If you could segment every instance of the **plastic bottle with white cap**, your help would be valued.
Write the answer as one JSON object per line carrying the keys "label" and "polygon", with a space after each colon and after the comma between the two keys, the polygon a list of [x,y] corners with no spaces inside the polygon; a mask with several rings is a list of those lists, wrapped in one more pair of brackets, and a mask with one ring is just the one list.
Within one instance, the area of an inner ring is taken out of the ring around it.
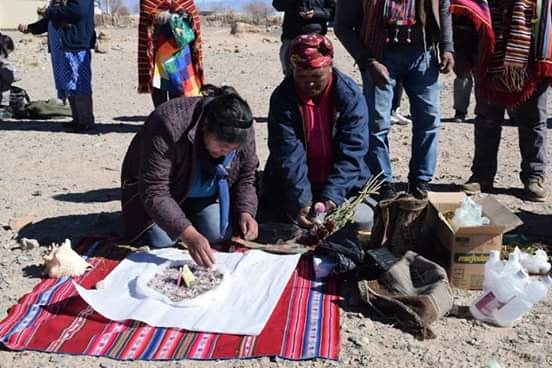
{"label": "plastic bottle with white cap", "polygon": [[504,327],[511,326],[514,322],[518,320],[532,308],[536,304],[545,298],[552,283],[552,279],[550,276],[546,276],[542,281],[536,280],[530,281],[524,288],[522,293],[518,294],[503,306],[497,309],[494,314],[494,319],[496,324]]}

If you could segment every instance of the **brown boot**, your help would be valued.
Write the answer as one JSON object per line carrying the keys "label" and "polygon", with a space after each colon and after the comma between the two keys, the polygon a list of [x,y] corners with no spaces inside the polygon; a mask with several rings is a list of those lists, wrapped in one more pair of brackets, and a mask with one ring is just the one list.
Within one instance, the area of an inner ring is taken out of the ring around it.
{"label": "brown boot", "polygon": [[524,181],[524,198],[530,201],[538,202],[542,202],[546,201],[547,193],[544,187],[544,177],[530,177]]}
{"label": "brown boot", "polygon": [[490,192],[493,187],[493,179],[479,177],[475,175],[472,175],[465,184],[461,185],[463,190],[467,195],[477,194],[481,192]]}

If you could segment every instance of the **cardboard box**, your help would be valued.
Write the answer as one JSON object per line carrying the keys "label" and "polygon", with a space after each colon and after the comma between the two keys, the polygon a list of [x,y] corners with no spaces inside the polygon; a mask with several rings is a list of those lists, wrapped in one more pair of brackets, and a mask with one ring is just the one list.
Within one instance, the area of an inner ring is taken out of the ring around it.
{"label": "cardboard box", "polygon": [[466,227],[460,228],[455,232],[443,215],[460,207],[461,202],[465,197],[465,193],[443,193],[431,192],[429,196],[430,204],[428,214],[428,223],[431,235],[446,253],[450,262],[448,266],[449,279],[452,285],[459,288],[476,290],[481,289],[484,277],[484,265],[488,258],[490,250],[501,250],[502,244],[502,235],[522,224],[521,220],[507,208],[490,196],[474,199],[482,206],[482,214],[490,219],[490,225]]}

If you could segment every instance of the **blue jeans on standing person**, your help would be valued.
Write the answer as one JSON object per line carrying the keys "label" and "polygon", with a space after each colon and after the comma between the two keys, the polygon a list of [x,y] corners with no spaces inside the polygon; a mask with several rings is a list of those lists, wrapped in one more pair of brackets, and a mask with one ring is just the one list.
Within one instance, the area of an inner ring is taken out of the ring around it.
{"label": "blue jeans on standing person", "polygon": [[439,67],[435,50],[432,48],[426,51],[419,46],[386,46],[383,57],[383,64],[388,68],[390,83],[380,88],[374,84],[367,70],[362,71],[364,91],[369,111],[369,149],[367,160],[371,173],[377,173],[383,170],[385,181],[392,183],[393,177],[390,159],[388,135],[391,127],[391,113],[394,87],[399,79],[402,83],[405,91],[409,98],[413,132],[411,154],[409,166],[409,182],[427,182],[432,179],[436,165],[440,124],[440,98]]}
{"label": "blue jeans on standing person", "polygon": [[[220,227],[220,206],[216,196],[209,198],[193,198],[185,200],[182,207],[186,215],[190,220],[195,228],[200,233],[211,243],[217,243],[229,239],[232,233],[231,225],[223,236],[221,236]],[[164,248],[174,246],[178,239],[173,239],[163,230],[157,224],[153,224],[150,228],[143,233],[134,243],[135,246],[148,245],[155,248]]]}

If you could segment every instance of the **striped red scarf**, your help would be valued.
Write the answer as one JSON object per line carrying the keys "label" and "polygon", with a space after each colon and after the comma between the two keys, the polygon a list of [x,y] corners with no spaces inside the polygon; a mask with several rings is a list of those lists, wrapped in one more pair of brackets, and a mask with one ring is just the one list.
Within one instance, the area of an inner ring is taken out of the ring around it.
{"label": "striped red scarf", "polygon": [[185,12],[192,16],[192,20],[191,25],[196,35],[195,41],[191,44],[192,58],[196,74],[202,82],[203,80],[203,65],[201,45],[200,22],[196,7],[193,0],[141,0],[140,7],[138,50],[138,93],[150,93],[152,88],[152,81],[154,62],[154,55],[156,46],[153,40],[154,24],[153,20],[159,12],[167,10],[174,13]]}
{"label": "striped red scarf", "polygon": [[536,0],[489,0],[492,24],[496,39],[488,70],[489,78],[495,89],[507,92],[519,92],[524,88],[528,75],[528,68],[531,57],[530,52],[531,48],[533,20],[535,18]]}

